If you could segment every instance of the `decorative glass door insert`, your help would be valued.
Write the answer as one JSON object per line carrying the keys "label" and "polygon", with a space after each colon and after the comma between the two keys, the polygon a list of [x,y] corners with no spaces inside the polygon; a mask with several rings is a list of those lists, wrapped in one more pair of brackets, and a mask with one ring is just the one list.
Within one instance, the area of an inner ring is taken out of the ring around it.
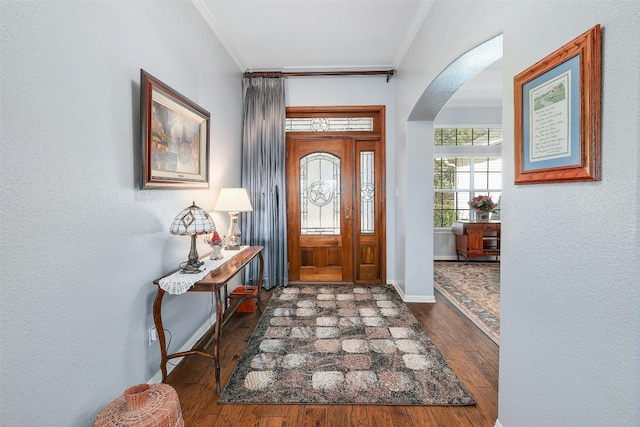
{"label": "decorative glass door insert", "polygon": [[375,155],[374,151],[361,151],[360,156],[360,232],[369,234],[375,232],[375,169],[374,165]]}
{"label": "decorative glass door insert", "polygon": [[301,234],[306,235],[314,234],[325,235],[339,235],[341,231],[340,226],[340,158],[330,153],[319,152],[306,155],[300,161],[300,196]]}

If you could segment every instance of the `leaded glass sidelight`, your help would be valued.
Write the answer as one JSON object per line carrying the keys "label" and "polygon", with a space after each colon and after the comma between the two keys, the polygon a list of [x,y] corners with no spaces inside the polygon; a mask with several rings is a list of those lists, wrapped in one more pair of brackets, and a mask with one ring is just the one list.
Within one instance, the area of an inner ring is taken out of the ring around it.
{"label": "leaded glass sidelight", "polygon": [[360,154],[360,203],[361,217],[360,225],[361,233],[375,233],[375,184],[374,151],[362,151]]}
{"label": "leaded glass sidelight", "polygon": [[301,234],[306,235],[316,234],[325,235],[340,235],[340,158],[329,153],[313,153],[303,157],[300,161],[300,192],[301,222]]}

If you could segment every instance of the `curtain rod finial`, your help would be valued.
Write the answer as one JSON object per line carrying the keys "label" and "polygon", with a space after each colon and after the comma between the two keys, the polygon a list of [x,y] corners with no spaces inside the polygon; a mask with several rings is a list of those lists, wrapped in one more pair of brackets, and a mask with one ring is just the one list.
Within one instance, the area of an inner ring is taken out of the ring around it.
{"label": "curtain rod finial", "polygon": [[386,82],[388,83],[391,77],[395,75],[395,69],[391,69],[387,71],[387,73]]}

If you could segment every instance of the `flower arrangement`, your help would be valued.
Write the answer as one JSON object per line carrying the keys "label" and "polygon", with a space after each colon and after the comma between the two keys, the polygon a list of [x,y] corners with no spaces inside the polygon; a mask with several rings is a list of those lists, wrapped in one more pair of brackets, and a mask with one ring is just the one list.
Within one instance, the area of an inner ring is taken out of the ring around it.
{"label": "flower arrangement", "polygon": [[497,204],[493,202],[490,196],[480,195],[482,196],[477,196],[468,202],[469,206],[473,209],[478,213],[484,213],[493,211],[497,206]]}

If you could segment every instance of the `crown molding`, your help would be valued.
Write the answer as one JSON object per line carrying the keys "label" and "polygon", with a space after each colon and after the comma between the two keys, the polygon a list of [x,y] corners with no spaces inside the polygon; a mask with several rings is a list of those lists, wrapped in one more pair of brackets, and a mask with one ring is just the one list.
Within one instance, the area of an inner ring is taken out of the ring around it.
{"label": "crown molding", "polygon": [[225,36],[220,26],[203,0],[191,0],[191,1],[199,12],[205,21],[212,30],[237,66],[242,71],[246,70],[246,66],[245,63]]}

